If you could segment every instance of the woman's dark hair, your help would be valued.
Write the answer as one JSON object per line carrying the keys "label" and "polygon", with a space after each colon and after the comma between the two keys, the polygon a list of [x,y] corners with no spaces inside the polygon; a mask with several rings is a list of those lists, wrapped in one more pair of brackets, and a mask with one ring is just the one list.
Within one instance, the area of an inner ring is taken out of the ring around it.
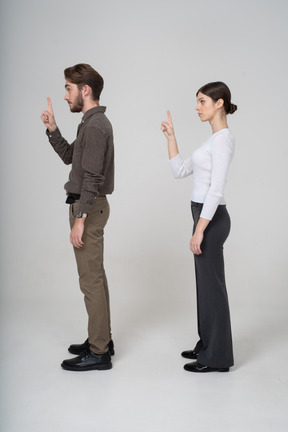
{"label": "woman's dark hair", "polygon": [[223,99],[224,103],[224,107],[226,114],[233,114],[237,109],[237,105],[232,104],[231,101],[231,93],[228,87],[225,83],[221,82],[217,81],[219,82],[211,82],[203,86],[197,91],[196,95],[197,97],[200,92],[202,93],[209,97],[216,103],[219,99]]}
{"label": "woman's dark hair", "polygon": [[64,69],[64,75],[66,80],[74,84],[77,84],[79,91],[85,84],[92,88],[93,100],[99,100],[102,91],[104,86],[104,81],[100,74],[89,65],[87,64],[77,64],[77,65]]}

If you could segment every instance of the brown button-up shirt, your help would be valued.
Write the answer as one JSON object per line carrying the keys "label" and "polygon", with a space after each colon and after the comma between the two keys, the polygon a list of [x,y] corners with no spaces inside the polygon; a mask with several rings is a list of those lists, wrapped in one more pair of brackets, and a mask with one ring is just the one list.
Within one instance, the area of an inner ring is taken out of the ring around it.
{"label": "brown button-up shirt", "polygon": [[62,136],[59,129],[53,132],[46,131],[51,144],[64,163],[68,165],[72,163],[72,168],[69,176],[69,180],[64,187],[68,194],[81,194],[79,210],[88,214],[98,195],[102,195],[111,194],[114,189],[114,147],[112,126],[105,114],[106,107],[100,106],[88,110],[84,115],[78,128],[76,140],[70,145]]}

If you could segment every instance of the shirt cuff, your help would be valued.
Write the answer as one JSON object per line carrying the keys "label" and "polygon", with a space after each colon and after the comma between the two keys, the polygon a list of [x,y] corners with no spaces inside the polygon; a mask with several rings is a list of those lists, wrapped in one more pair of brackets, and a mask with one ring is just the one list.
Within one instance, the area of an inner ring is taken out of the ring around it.
{"label": "shirt cuff", "polygon": [[56,130],[51,132],[47,129],[46,130],[46,134],[48,137],[50,142],[51,140],[56,140],[61,137],[62,137],[59,129],[57,128]]}
{"label": "shirt cuff", "polygon": [[[87,194],[82,194],[81,195],[79,205],[79,210],[85,213],[89,214],[89,211],[96,201],[98,194],[95,197],[95,194],[88,194],[91,196],[87,197]],[[85,200],[85,195],[86,195],[86,199]]]}

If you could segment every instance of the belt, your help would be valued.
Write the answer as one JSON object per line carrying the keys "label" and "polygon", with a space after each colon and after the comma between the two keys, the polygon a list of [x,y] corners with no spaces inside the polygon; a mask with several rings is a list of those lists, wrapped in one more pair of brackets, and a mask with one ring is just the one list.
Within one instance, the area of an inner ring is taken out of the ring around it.
{"label": "belt", "polygon": [[67,197],[66,202],[67,204],[71,204],[75,203],[75,201],[80,199],[81,195],[79,194],[69,194]]}
{"label": "belt", "polygon": [[[67,196],[66,203],[69,204],[74,204],[75,202],[76,201],[80,199],[81,195],[79,194],[70,194]],[[106,195],[98,195],[99,198],[106,198]]]}

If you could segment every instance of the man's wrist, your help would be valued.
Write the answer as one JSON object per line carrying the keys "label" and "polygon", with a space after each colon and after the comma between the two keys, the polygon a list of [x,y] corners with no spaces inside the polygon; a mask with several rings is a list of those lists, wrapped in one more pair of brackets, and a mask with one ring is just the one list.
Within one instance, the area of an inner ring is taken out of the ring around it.
{"label": "man's wrist", "polygon": [[57,126],[55,123],[55,126],[51,126],[50,128],[50,126],[47,128],[50,133],[55,132],[57,130]]}
{"label": "man's wrist", "polygon": [[79,210],[77,210],[75,214],[76,218],[79,219],[83,219],[87,218],[88,214]]}

